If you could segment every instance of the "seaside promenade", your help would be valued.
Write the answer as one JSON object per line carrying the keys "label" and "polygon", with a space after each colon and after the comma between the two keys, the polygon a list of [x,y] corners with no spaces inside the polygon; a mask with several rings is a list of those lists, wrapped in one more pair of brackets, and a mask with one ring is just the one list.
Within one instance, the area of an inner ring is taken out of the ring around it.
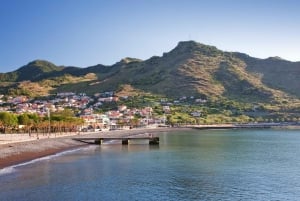
{"label": "seaside promenade", "polygon": [[226,129],[249,128],[268,128],[289,127],[294,126],[298,128],[300,127],[300,125],[295,123],[291,124],[283,123],[250,123],[246,124],[223,124],[201,125],[183,125],[172,127],[173,128],[167,127],[143,128],[134,129],[126,130],[102,131],[98,132],[78,132],[56,133],[32,133],[29,135],[28,133],[22,134],[0,134],[0,145],[7,144],[22,142],[26,142],[39,140],[46,139],[53,139],[65,137],[87,136],[90,137],[92,136],[103,137],[111,136],[116,137],[122,137],[125,135],[135,135],[139,133],[155,131],[181,129],[185,128],[194,129]]}
{"label": "seaside promenade", "polygon": [[[146,135],[149,133],[154,133],[163,131],[183,129],[191,129],[197,127],[175,127],[171,128],[151,128],[153,129],[147,128],[140,129],[122,130],[107,131],[101,132],[103,131],[97,132],[82,132],[78,133],[74,132],[70,133],[55,133],[47,134],[35,133],[30,135],[28,134],[0,134],[0,154],[2,148],[7,146],[11,147],[18,146],[19,148],[23,147],[25,143],[37,144],[41,144],[40,146],[47,141],[51,141],[53,143],[73,139],[85,137],[88,138],[111,137],[115,137],[119,138],[122,137],[126,137],[136,135]],[[199,127],[202,128],[207,129],[208,127]]]}
{"label": "seaside promenade", "polygon": [[29,135],[28,133],[24,134],[23,133],[21,134],[0,134],[0,145],[3,144],[8,144],[21,142],[25,142],[39,140],[53,138],[58,138],[70,136],[78,135],[78,133],[62,133],[40,134],[33,133]]}

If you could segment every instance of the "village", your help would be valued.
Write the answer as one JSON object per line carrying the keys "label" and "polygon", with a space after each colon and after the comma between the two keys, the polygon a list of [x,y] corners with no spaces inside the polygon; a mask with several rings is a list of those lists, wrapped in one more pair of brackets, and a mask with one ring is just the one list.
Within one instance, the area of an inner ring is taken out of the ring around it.
{"label": "village", "polygon": [[[269,117],[263,118],[260,116],[255,117],[256,114],[260,114],[264,111],[260,106],[254,105],[247,108],[243,108],[232,102],[212,102],[205,99],[206,98],[180,96],[180,98],[173,99],[151,95],[125,96],[118,96],[112,91],[93,94],[92,97],[84,93],[65,92],[39,98],[30,98],[26,96],[14,96],[0,95],[0,132],[20,133],[37,132],[45,133],[66,132],[93,132],[117,130],[128,130],[134,128],[144,128],[167,127],[194,125],[246,124],[268,124],[281,125],[286,123],[293,124],[299,124],[299,118],[295,117],[289,118]],[[29,116],[30,121],[26,121],[18,119],[16,124],[9,120],[4,121],[1,114],[6,113],[19,117]],[[254,117],[245,116],[245,114],[253,115]],[[72,117],[68,119],[64,119],[65,116]],[[35,121],[36,117],[41,121]]]}
{"label": "village", "polygon": [[[24,96],[15,96],[17,97],[0,95],[0,112],[7,112],[17,114],[36,114],[40,117],[47,117],[51,120],[51,114],[65,110],[66,108],[76,112],[76,116],[83,120],[84,123],[78,128],[75,130],[85,132],[102,131],[128,129],[140,127],[159,127],[166,126],[167,119],[165,115],[170,114],[172,105],[177,104],[184,99],[186,99],[186,97],[181,98],[181,100],[176,100],[172,102],[169,102],[165,99],[161,99],[159,103],[156,104],[160,111],[160,115],[154,113],[152,106],[146,106],[138,108],[136,107],[129,107],[122,103],[131,97],[126,96],[122,97],[117,97],[114,92],[105,92],[96,94],[92,97],[82,93],[77,94],[72,92],[66,92],[62,93],[58,93],[52,96],[46,98],[44,97],[40,99],[36,98],[34,99]],[[99,112],[99,108],[104,107],[108,104],[114,104],[115,108],[103,112]],[[199,112],[191,112],[191,116],[199,117],[202,114]],[[200,99],[194,101],[202,102],[206,101]]]}

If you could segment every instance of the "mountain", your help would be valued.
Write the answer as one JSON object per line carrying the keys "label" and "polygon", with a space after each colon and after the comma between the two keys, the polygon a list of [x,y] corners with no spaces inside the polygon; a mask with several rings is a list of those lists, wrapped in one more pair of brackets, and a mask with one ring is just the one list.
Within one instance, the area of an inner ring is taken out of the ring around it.
{"label": "mountain", "polygon": [[300,76],[300,62],[292,62],[284,60],[279,57],[270,57],[266,59],[258,59],[254,58],[247,56],[249,57],[245,57],[239,58],[244,61],[247,66],[247,72],[254,73],[260,76],[263,83],[266,85],[276,89],[284,91],[290,94],[295,96],[300,97],[300,82],[299,84]]}
{"label": "mountain", "polygon": [[122,90],[124,86],[131,86],[131,88],[138,90],[171,97],[192,96],[216,100],[221,99],[236,100],[242,102],[272,102],[276,103],[297,98],[300,98],[300,62],[290,62],[277,57],[272,57],[265,59],[260,59],[252,57],[246,54],[235,52],[225,52],[220,50],[213,46],[206,45],[192,41],[179,42],[174,49],[160,56],[154,56],[144,61],[132,58],[126,58],[110,66],[106,66],[100,64],[86,68],[74,67],[57,66],[49,62],[39,60],[31,62],[15,71],[7,73],[0,74],[0,79],[2,83],[2,93],[9,90],[11,86],[19,86],[17,83],[28,81],[39,84],[40,87],[48,87],[48,93],[63,91],[85,92],[91,94],[103,91]]}
{"label": "mountain", "polygon": [[16,81],[31,80],[33,81],[38,80],[44,77],[45,77],[46,74],[49,73],[57,71],[61,71],[62,69],[47,61],[37,60],[32,62],[31,62],[15,71],[5,74],[0,74],[0,80],[3,81]]}

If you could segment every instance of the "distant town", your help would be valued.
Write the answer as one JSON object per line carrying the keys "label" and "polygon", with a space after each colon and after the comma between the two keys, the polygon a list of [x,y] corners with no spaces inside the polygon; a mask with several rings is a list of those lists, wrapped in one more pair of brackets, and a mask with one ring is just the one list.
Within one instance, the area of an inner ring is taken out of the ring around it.
{"label": "distant town", "polygon": [[[129,108],[124,104],[117,105],[120,99],[125,100],[129,98],[128,96],[120,97],[115,96],[114,92],[107,92],[95,94],[93,97],[88,96],[84,93],[77,94],[72,92],[67,92],[63,93],[58,93],[55,95],[40,99],[36,98],[34,99],[24,96],[17,96],[15,97],[11,96],[5,97],[4,95],[0,95],[0,112],[12,113],[17,115],[26,114],[36,114],[42,118],[52,120],[51,115],[52,114],[58,113],[67,109],[69,110],[76,111],[75,116],[83,120],[82,124],[75,130],[83,132],[88,131],[114,130],[119,129],[130,129],[134,127],[141,127],[162,126],[166,125],[166,116],[164,115],[158,116],[153,114],[153,108],[149,106],[138,108]],[[100,108],[107,104],[114,104],[114,109],[108,110],[104,112],[99,112],[99,108]],[[170,106],[165,104],[161,106],[164,114],[168,114],[170,111]],[[200,113],[195,113],[194,115],[200,115]],[[25,125],[19,125],[20,128]],[[1,123],[1,116],[0,121]]]}
{"label": "distant town", "polygon": [[[45,97],[32,99],[26,96],[12,96],[0,95],[0,132],[4,133],[8,131],[13,132],[58,132],[65,131],[88,132],[110,130],[129,129],[141,127],[175,126],[185,124],[201,124],[244,123],[252,123],[263,122],[272,123],[284,121],[286,119],[263,119],[260,117],[256,119],[247,116],[241,113],[237,113],[237,109],[224,110],[232,116],[232,117],[217,114],[221,113],[210,103],[205,99],[183,96],[179,99],[169,100],[167,98],[149,97],[142,96],[140,97],[116,96],[114,91],[99,93],[89,96],[84,93],[65,92]],[[259,106],[253,106],[250,112],[254,113],[259,110]],[[11,114],[15,120],[14,122],[3,114]],[[296,117],[292,122],[299,122]],[[210,113],[210,119],[204,117],[208,117],[208,113]],[[66,119],[68,115],[73,118]],[[65,123],[63,127],[61,122]],[[236,114],[232,113],[236,110]],[[69,110],[69,113],[64,112]]]}

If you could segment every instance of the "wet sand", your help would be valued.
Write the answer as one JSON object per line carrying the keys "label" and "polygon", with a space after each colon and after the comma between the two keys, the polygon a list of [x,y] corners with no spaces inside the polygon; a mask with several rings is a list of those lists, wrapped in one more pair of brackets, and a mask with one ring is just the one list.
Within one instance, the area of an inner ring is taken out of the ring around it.
{"label": "wet sand", "polygon": [[53,136],[42,138],[33,138],[30,140],[26,139],[15,141],[17,142],[12,141],[4,144],[0,144],[0,169],[14,165],[20,164],[25,162],[46,156],[53,155],[57,153],[78,148],[84,146],[89,146],[85,143],[74,140],[72,138],[89,137],[117,137],[139,135],[144,135],[153,134],[154,136],[160,132],[167,132],[176,130],[179,128],[155,128],[153,129],[137,129],[127,130],[109,131],[103,132],[83,133],[70,135],[61,137],[52,135]]}
{"label": "wet sand", "polygon": [[64,139],[60,138],[55,139],[45,139],[32,141],[20,142],[8,144],[0,145],[0,169],[3,168],[14,165],[29,161],[34,159],[39,158],[46,156],[51,155],[71,149],[74,149],[85,145],[68,138]]}

